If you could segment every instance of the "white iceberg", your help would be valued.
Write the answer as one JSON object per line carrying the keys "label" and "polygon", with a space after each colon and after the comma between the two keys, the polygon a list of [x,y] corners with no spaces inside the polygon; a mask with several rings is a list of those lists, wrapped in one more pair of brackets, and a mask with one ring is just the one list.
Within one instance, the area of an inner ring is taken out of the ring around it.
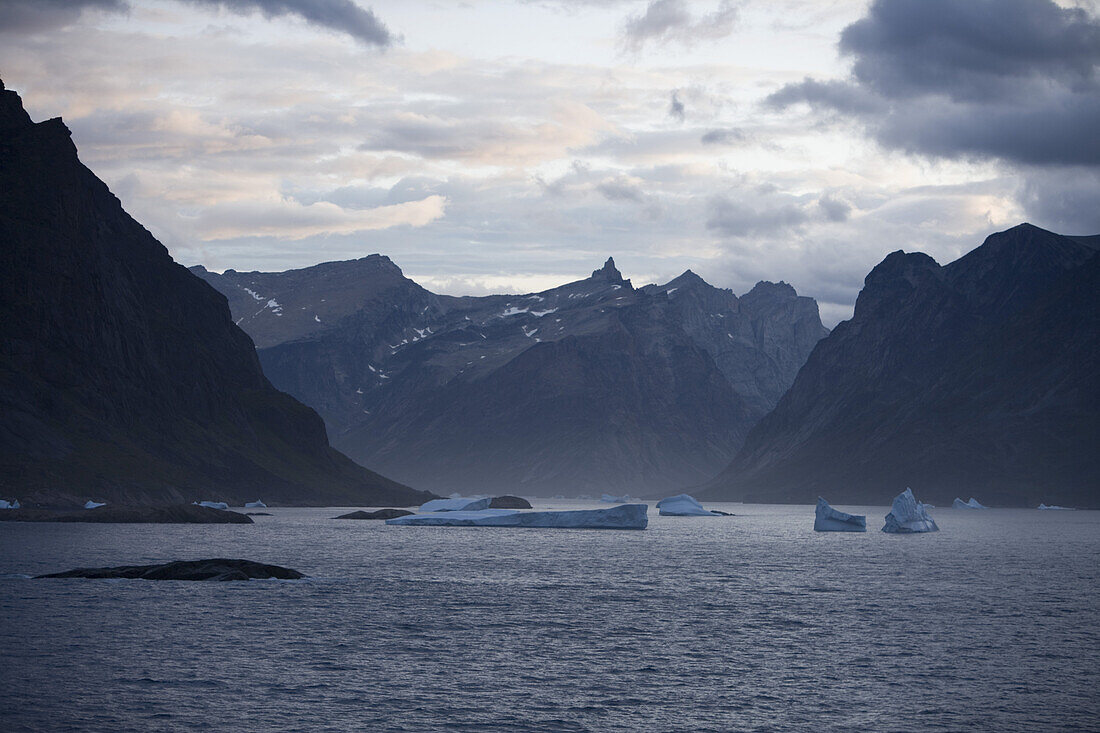
{"label": "white iceberg", "polygon": [[834,509],[824,498],[819,497],[816,505],[814,531],[865,532],[866,528],[866,515],[853,515]]}
{"label": "white iceberg", "polygon": [[968,502],[963,502],[961,498],[955,497],[953,504],[953,508],[958,509],[986,509],[988,508],[982,505],[972,496]]}
{"label": "white iceberg", "polygon": [[661,516],[720,516],[703,508],[701,504],[687,493],[661,499],[656,505]]}
{"label": "white iceberg", "polygon": [[1045,503],[1041,503],[1036,509],[1043,510],[1056,510],[1071,511],[1075,509],[1069,508],[1056,505],[1046,505]]}
{"label": "white iceberg", "polygon": [[475,511],[450,511],[442,513],[410,515],[387,520],[385,524],[403,526],[468,526],[593,529],[645,529],[648,522],[646,504],[629,504],[605,509],[564,511],[530,511],[494,509]]}
{"label": "white iceberg", "polygon": [[193,504],[209,508],[223,510],[227,510],[230,508],[226,502],[202,501],[200,502],[193,502]]}
{"label": "white iceberg", "polygon": [[463,498],[459,498],[441,499],[431,500],[420,506],[418,511],[423,512],[446,512],[465,511],[469,512],[476,511],[487,510],[491,502],[491,498],[488,497],[479,499]]}
{"label": "white iceberg", "polygon": [[927,506],[916,500],[911,490],[908,488],[895,498],[890,512],[885,516],[885,524],[881,531],[889,533],[918,533],[938,531],[938,527],[934,521],[927,512]]}
{"label": "white iceberg", "polygon": [[601,502],[610,503],[626,503],[632,500],[629,494],[617,497],[606,493],[603,493],[600,499]]}
{"label": "white iceberg", "polygon": [[245,503],[244,508],[267,508],[266,504],[260,500]]}
{"label": "white iceberg", "polygon": [[18,500],[9,501],[0,499],[0,509],[20,509],[20,504]]}
{"label": "white iceberg", "polygon": [[106,502],[96,502],[92,500],[88,500],[84,505],[84,509],[94,509],[106,505]]}

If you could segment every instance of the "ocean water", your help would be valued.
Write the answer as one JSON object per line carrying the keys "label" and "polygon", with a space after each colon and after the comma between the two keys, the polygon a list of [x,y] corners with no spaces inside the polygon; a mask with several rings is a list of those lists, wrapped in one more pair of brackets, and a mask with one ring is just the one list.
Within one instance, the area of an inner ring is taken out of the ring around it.
{"label": "ocean water", "polygon": [[[275,509],[252,525],[105,525],[0,523],[0,730],[538,731],[923,730],[1100,730],[1100,512],[933,509],[940,533],[897,537],[879,532],[887,507],[840,507],[869,515],[867,534],[813,533],[813,506],[715,505],[738,516],[712,519],[659,517],[652,507],[645,532],[389,526],[376,522],[330,520],[339,509]],[[286,565],[309,574],[307,580],[210,583],[25,579],[21,576],[77,568],[220,556]],[[536,507],[585,508],[595,503],[543,502]]]}

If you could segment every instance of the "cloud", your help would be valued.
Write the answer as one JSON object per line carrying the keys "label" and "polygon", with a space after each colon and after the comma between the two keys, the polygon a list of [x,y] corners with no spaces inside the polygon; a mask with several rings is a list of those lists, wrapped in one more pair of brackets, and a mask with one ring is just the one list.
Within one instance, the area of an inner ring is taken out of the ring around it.
{"label": "cloud", "polygon": [[685,0],[653,0],[642,14],[628,17],[623,28],[623,43],[632,50],[639,51],[649,42],[664,45],[674,42],[684,45],[691,45],[700,40],[714,40],[730,35],[738,17],[738,7],[728,0],[723,0],[715,11],[697,18],[690,13]]}
{"label": "cloud", "polygon": [[834,222],[842,222],[847,220],[850,214],[852,208],[850,204],[831,195],[827,194],[821,197],[818,201],[818,205],[822,210],[829,221]]}
{"label": "cloud", "polygon": [[746,140],[746,136],[744,132],[736,128],[729,128],[725,129],[719,129],[709,130],[700,137],[700,142],[704,145],[730,145],[739,143]]}
{"label": "cloud", "polygon": [[1100,121],[1100,20],[1079,8],[1062,8],[1050,0],[875,0],[865,17],[843,29],[839,45],[841,53],[853,59],[849,80],[806,80],[785,86],[767,98],[770,105],[782,109],[798,103],[860,120],[878,142],[887,147],[932,157],[998,160],[1027,165],[1100,165],[1100,137],[1095,133]]}
{"label": "cloud", "polygon": [[685,120],[685,107],[683,102],[679,99],[677,91],[673,91],[671,95],[669,108],[668,111],[668,115],[682,122]]}
{"label": "cloud", "polygon": [[[364,44],[382,47],[392,46],[397,40],[372,10],[362,8],[351,0],[177,0],[194,6],[223,10],[240,15],[248,15],[258,11],[268,19],[285,16],[297,16],[312,25],[347,34]],[[0,32],[36,32],[69,25],[79,20],[85,10],[98,10],[108,12],[128,12],[131,8],[129,0],[0,0]]]}
{"label": "cloud", "polygon": [[707,229],[714,231],[724,237],[745,237],[763,234],[770,234],[798,227],[807,222],[810,217],[802,206],[795,203],[765,203],[753,205],[723,196],[715,196],[710,203],[710,215],[706,222]]}

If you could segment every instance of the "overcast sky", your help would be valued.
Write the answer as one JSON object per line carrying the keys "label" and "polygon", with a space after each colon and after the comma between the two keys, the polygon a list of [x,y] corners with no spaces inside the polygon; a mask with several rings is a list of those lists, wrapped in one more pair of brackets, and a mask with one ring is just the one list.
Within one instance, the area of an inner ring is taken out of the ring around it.
{"label": "overcast sky", "polygon": [[346,0],[0,0],[0,77],[21,95],[34,120],[63,116],[86,163],[181,263],[219,270],[278,270],[381,252],[421,284],[444,293],[528,292],[582,277],[611,255],[636,285],[670,279],[687,268],[741,295],[759,279],[784,280],[818,300],[827,326],[847,317],[866,272],[892,250],[925,251],[943,264],[979,244],[987,234],[1026,221],[1066,234],[1100,234],[1100,9],[1097,2],[1034,0],[655,0],[559,0],[438,2]]}

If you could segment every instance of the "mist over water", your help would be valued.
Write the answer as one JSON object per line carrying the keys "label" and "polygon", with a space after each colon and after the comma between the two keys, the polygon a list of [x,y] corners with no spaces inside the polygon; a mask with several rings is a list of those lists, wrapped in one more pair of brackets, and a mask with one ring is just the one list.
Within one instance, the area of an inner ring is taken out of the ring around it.
{"label": "mist over water", "polygon": [[[900,537],[879,532],[887,507],[838,507],[869,516],[867,534],[813,533],[813,506],[714,505],[738,517],[660,518],[652,506],[647,531],[390,527],[378,522],[332,521],[340,509],[275,509],[250,525],[108,525],[0,523],[0,722],[5,730],[558,730],[960,730],[1095,729],[1100,718],[1100,512],[933,509],[940,533]],[[68,569],[223,556],[291,566],[312,576],[308,580],[210,583],[25,579],[21,576]],[[595,503],[546,501],[535,508],[591,508]]]}

